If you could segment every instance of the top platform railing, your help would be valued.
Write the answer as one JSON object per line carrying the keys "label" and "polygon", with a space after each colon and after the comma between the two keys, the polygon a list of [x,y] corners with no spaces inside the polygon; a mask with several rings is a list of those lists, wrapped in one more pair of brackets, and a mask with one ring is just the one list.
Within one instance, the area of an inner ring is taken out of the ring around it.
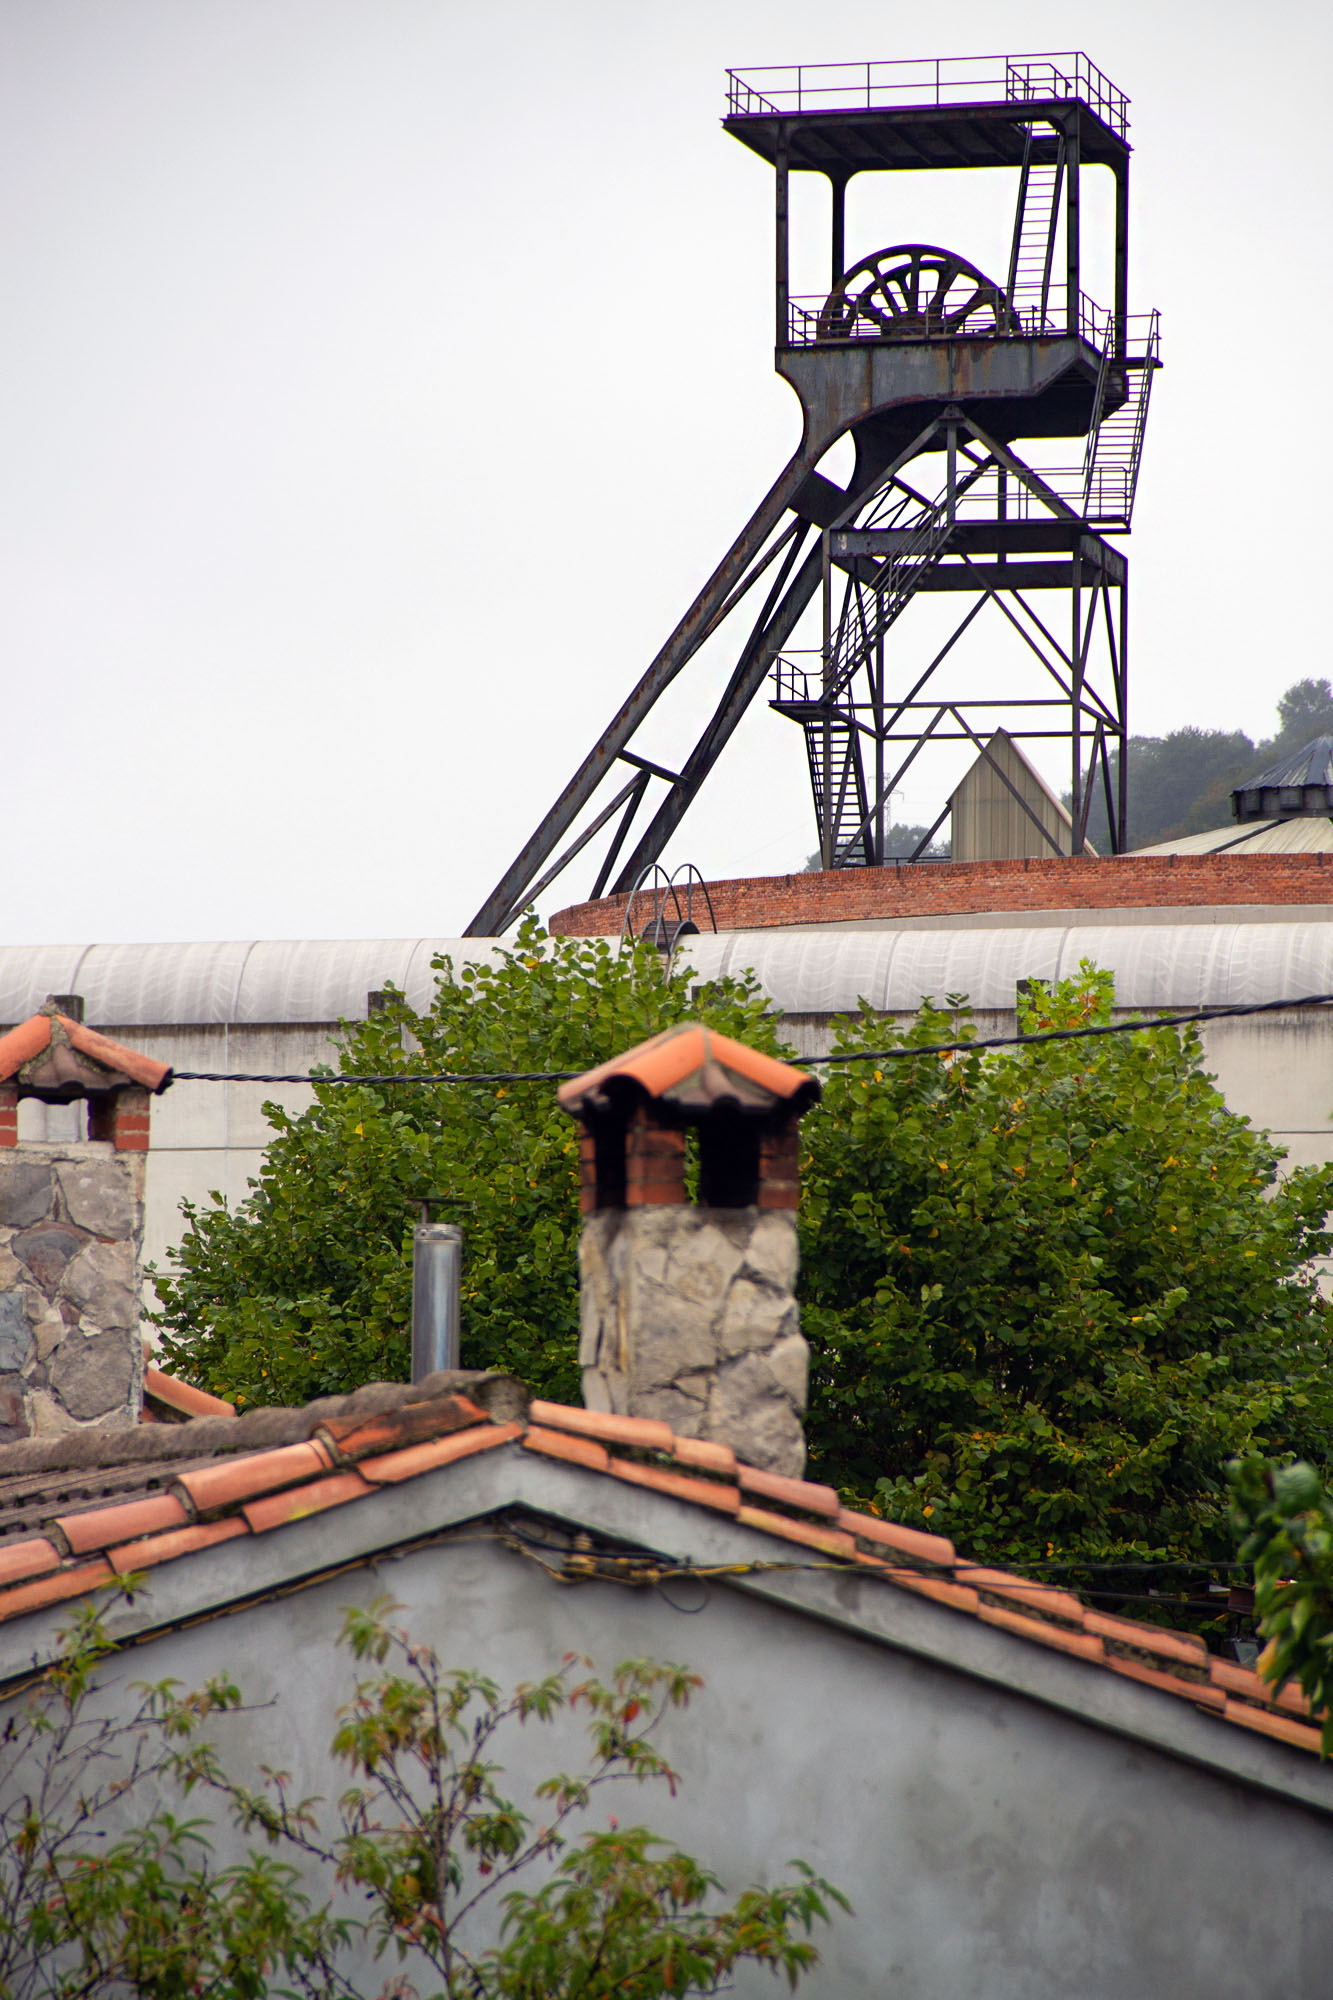
{"label": "top platform railing", "polygon": [[1079,99],[1122,139],[1129,133],[1128,98],[1080,51],[1037,54],[788,66],[727,71],[729,116],[787,116],[829,110],[863,110]]}

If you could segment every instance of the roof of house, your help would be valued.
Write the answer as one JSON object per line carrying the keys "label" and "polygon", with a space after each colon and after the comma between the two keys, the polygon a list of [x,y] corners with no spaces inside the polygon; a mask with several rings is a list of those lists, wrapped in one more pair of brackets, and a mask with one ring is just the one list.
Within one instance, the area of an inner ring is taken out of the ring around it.
{"label": "roof of house", "polygon": [[801,1113],[820,1095],[821,1084],[808,1073],[697,1023],[683,1023],[669,1029],[560,1086],[557,1097],[563,1109],[575,1116],[612,1107],[624,1109],[647,1099],[660,1103],[678,1116],[694,1119],[723,1108],[765,1114],[780,1109]]}
{"label": "roof of house", "polygon": [[135,1085],[160,1095],[173,1081],[171,1066],[132,1050],[63,1013],[50,1003],[0,1037],[0,1081],[17,1080],[20,1094],[55,1101],[101,1095]]}
{"label": "roof of house", "polygon": [[380,1384],[298,1409],[269,1409],[116,1432],[87,1430],[0,1447],[0,1625],[75,1599],[126,1576],[230,1544],[255,1546],[285,1528],[483,1454],[520,1455],[682,1503],[701,1523],[725,1521],[757,1533],[768,1560],[846,1570],[1084,1666],[1141,1685],[1226,1725],[1317,1755],[1321,1738],[1303,1698],[1293,1688],[1276,1695],[1252,1670],[1209,1654],[1202,1638],[1095,1611],[1066,1590],[961,1557],[948,1540],[844,1507],[832,1487],[772,1474],[739,1462],[727,1446],[674,1435],[665,1423],[532,1400],[512,1377],[455,1371],[411,1386]]}

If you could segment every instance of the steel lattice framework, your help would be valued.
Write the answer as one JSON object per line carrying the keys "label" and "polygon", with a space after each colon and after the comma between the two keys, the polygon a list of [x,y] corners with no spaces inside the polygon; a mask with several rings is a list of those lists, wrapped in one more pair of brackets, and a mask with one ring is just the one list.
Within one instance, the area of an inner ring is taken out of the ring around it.
{"label": "steel lattice framework", "polygon": [[[1002,710],[1011,736],[1067,740],[1072,808],[1068,852],[1082,852],[1094,790],[1102,789],[1114,851],[1125,845],[1129,565],[1118,539],[1129,532],[1159,345],[1157,314],[1128,313],[1128,101],[1081,53],[1055,55],[730,72],[726,129],[775,169],[775,367],[797,392],[805,418],[801,444],[665,645],[469,926],[468,935],[498,935],[600,834],[606,838],[591,894],[628,890],[655,865],[749,705],[769,686],[772,706],[803,728],[824,867],[882,864],[889,799],[926,743],[967,740],[987,759],[985,715]],[[1009,265],[1002,281],[936,244],[897,242],[845,263],[845,191],[856,174],[1003,168],[1014,202]],[[739,634],[729,680],[679,771],[643,756],[634,743],[661,695],[711,638],[734,622]],[[1004,686],[966,698],[946,685],[956,646],[988,605],[1021,640],[1042,691]],[[793,172],[829,179],[831,291],[811,298],[790,292],[788,205]],[[1114,180],[1113,299],[1103,308],[1081,290],[1080,178],[1086,167],[1108,168]],[[968,604],[922,673],[894,672],[893,628],[916,598],[953,591]],[[855,448],[852,475],[841,487],[817,468],[832,444],[848,436]],[[793,650],[799,621],[818,600],[822,615],[817,646]],[[1058,844],[993,757],[995,773],[1051,848]],[[1061,439],[1066,463],[1053,469],[1029,462]],[[1064,600],[1037,610],[1037,593]]]}

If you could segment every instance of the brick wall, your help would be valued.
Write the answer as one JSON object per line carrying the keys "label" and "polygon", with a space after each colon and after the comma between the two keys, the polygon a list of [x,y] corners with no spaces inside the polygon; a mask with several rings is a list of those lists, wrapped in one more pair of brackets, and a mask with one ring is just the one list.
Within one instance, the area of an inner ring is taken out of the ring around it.
{"label": "brick wall", "polygon": [[[1333,903],[1333,853],[1060,858],[892,867],[737,879],[708,884],[718,930],[740,930],[863,919],[1056,909],[1163,908],[1208,905],[1292,905]],[[572,906],[553,915],[549,929],[560,935],[617,935],[622,927],[628,897],[620,895]],[[633,918],[636,931],[652,914],[652,898],[640,891]],[[707,929],[707,917],[696,894],[696,916]]]}

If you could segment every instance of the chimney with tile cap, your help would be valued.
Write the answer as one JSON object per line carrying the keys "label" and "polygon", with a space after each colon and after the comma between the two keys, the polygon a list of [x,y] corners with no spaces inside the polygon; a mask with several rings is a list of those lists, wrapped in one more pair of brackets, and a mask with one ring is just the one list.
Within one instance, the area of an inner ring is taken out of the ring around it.
{"label": "chimney with tile cap", "polygon": [[[561,1086],[558,1101],[581,1124],[581,1362],[585,1403],[591,1408],[664,1419],[678,1435],[726,1442],[749,1464],[797,1476],[803,1469],[808,1357],[796,1303],[799,1119],[821,1091],[814,1077],[695,1023],[683,1024]],[[686,1199],[687,1131],[698,1138],[699,1202]]]}
{"label": "chimney with tile cap", "polygon": [[[138,1423],[142,1398],[143,1362],[140,1340],[140,1255],[150,1099],[173,1081],[169,1067],[100,1035],[55,1001],[0,1037],[0,1440],[85,1427],[116,1428]],[[89,1139],[46,1143],[18,1141],[18,1106],[25,1098],[52,1104],[88,1102]]]}

